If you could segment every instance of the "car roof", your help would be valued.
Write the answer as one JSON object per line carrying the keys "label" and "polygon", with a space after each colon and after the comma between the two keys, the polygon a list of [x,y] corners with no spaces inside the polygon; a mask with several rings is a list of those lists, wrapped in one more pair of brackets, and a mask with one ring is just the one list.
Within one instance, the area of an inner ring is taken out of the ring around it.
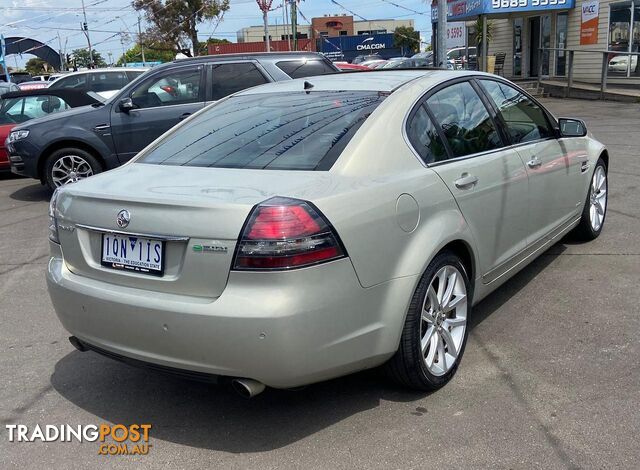
{"label": "car roof", "polygon": [[468,73],[461,71],[450,71],[439,69],[374,69],[365,73],[346,73],[342,72],[338,73],[309,77],[287,81],[271,83],[248,89],[237,94],[242,95],[277,92],[305,91],[304,85],[305,81],[313,86],[306,91],[368,91],[391,92],[408,83],[421,78],[429,78],[435,81],[439,82],[458,77]]}
{"label": "car roof", "polygon": [[109,72],[132,71],[146,71],[150,69],[145,67],[140,68],[128,67],[114,67],[112,68],[105,68],[91,69],[80,71],[71,72],[63,74],[65,77],[70,76],[82,74],[97,73]]}
{"label": "car roof", "polygon": [[296,51],[289,51],[287,52],[252,52],[244,53],[218,54],[177,59],[172,62],[173,64],[178,63],[206,62],[245,59],[272,59],[276,60],[287,59],[298,59],[303,58],[324,59],[324,56],[316,52]]}
{"label": "car roof", "polygon": [[99,103],[99,101],[82,91],[70,89],[55,89],[43,88],[41,89],[29,90],[9,92],[2,95],[2,99],[11,98],[19,98],[29,96],[50,96],[48,95],[56,96],[63,99],[68,104],[73,107],[81,106],[95,103]]}

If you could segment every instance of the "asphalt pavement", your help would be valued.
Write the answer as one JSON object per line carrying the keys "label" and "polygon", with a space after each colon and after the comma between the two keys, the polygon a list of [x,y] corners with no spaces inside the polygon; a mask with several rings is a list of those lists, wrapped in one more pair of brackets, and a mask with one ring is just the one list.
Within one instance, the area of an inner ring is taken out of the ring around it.
{"label": "asphalt pavement", "polygon": [[[636,468],[640,466],[640,195],[640,105],[549,99],[544,101],[556,115],[583,118],[594,135],[607,145],[611,154],[609,206],[605,228],[599,240],[584,245],[562,240],[474,309],[469,342],[457,376],[445,388],[428,395],[398,389],[373,370],[294,391],[269,390],[249,401],[225,388],[182,380],[128,366],[91,353],[75,352],[54,313],[46,289],[44,271],[48,258],[47,209],[50,193],[36,181],[0,175],[0,468],[47,468],[132,467],[167,468]],[[6,424],[62,424],[81,425],[104,423],[151,423],[151,450],[144,456],[99,456],[97,443],[9,442]]]}

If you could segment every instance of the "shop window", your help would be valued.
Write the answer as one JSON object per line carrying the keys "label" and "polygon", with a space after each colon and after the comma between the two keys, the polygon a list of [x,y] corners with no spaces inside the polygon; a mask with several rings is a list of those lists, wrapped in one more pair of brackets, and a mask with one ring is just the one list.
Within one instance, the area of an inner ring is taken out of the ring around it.
{"label": "shop window", "polygon": [[[611,5],[610,21],[609,26],[609,51],[632,52],[639,52],[640,48],[640,1],[620,3]],[[640,70],[638,66],[638,56],[631,56],[612,53],[609,56],[608,71],[608,75],[616,77],[635,76],[640,75]]]}
{"label": "shop window", "polygon": [[513,76],[522,76],[522,45],[523,23],[523,18],[515,18],[513,21]]}
{"label": "shop window", "polygon": [[[568,47],[567,46],[568,14],[565,12],[558,14],[556,18],[556,48],[561,49]],[[566,58],[567,53],[564,51],[556,51],[556,65],[555,76],[566,76],[567,56]]]}

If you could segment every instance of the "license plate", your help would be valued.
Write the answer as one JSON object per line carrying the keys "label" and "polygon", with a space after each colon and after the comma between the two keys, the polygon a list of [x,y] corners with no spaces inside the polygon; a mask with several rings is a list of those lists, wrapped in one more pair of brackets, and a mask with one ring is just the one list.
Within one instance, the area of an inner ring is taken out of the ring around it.
{"label": "license plate", "polygon": [[102,234],[102,251],[101,264],[112,269],[124,270],[153,275],[162,276],[164,271],[164,241],[141,237],[115,234]]}

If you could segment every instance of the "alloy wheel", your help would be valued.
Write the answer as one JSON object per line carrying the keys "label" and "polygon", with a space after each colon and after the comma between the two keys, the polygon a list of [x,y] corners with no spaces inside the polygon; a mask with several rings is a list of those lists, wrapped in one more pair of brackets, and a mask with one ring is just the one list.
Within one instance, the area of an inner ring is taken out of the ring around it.
{"label": "alloy wheel", "polygon": [[420,344],[422,357],[429,372],[436,376],[444,375],[453,367],[456,362],[464,340],[467,321],[467,291],[464,278],[457,268],[447,264],[439,270],[431,281],[423,302],[420,326]]}
{"label": "alloy wheel", "polygon": [[82,157],[75,155],[65,155],[55,161],[51,171],[53,183],[58,187],[89,177],[93,175],[93,170],[90,164]]}
{"label": "alloy wheel", "polygon": [[598,232],[601,228],[604,220],[607,202],[607,178],[605,170],[602,166],[597,166],[592,179],[590,191],[590,199],[589,218],[593,232]]}

